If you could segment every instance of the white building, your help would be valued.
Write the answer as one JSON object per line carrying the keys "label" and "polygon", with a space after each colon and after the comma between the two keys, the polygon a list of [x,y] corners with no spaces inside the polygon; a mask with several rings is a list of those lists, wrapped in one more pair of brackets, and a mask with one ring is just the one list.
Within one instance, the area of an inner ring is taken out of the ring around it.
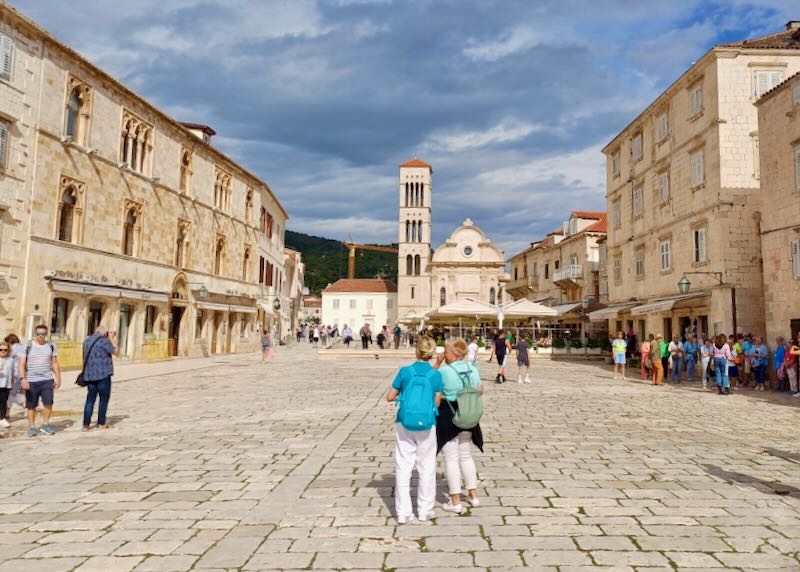
{"label": "white building", "polygon": [[349,325],[356,332],[365,324],[369,324],[373,331],[379,330],[381,326],[393,324],[397,321],[397,285],[391,281],[382,279],[340,279],[322,291],[322,308],[321,323],[327,325],[335,325],[341,330],[345,325]]}

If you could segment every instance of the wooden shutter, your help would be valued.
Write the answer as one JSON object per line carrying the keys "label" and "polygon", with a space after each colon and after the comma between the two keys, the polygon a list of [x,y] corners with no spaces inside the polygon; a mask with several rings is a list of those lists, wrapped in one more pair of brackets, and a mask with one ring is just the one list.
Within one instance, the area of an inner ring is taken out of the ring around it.
{"label": "wooden shutter", "polygon": [[9,132],[7,125],[4,122],[0,121],[0,170],[5,170],[7,163],[9,144],[8,138]]}
{"label": "wooden shutter", "polygon": [[800,278],[800,239],[796,239],[791,242],[792,262],[792,267],[793,277],[796,279]]}
{"label": "wooden shutter", "polygon": [[10,78],[12,65],[13,44],[11,38],[4,35],[0,34],[0,76],[4,76]]}

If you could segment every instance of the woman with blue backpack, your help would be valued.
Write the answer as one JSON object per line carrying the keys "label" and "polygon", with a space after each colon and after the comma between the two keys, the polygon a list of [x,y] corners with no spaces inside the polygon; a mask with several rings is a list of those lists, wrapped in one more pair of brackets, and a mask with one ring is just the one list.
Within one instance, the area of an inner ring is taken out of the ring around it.
{"label": "woman with blue backpack", "polygon": [[395,459],[396,468],[395,499],[396,518],[399,524],[405,524],[414,520],[410,491],[410,483],[413,470],[416,466],[418,472],[417,513],[419,521],[425,522],[433,518],[436,492],[436,464],[437,442],[436,414],[442,395],[442,375],[429,364],[436,351],[436,342],[428,336],[420,336],[416,343],[416,361],[400,369],[387,393],[386,399],[390,402],[397,401],[399,405],[395,420],[396,434]]}
{"label": "woman with blue backpack", "polygon": [[484,390],[478,370],[464,360],[468,352],[468,346],[464,339],[456,338],[446,344],[444,353],[439,356],[434,367],[442,374],[443,398],[439,407],[439,416],[437,422],[437,445],[444,459],[450,498],[448,502],[442,505],[443,510],[460,514],[465,510],[461,502],[462,478],[467,492],[467,501],[472,508],[478,507],[480,503],[477,492],[477,473],[474,460],[472,456],[471,443],[483,452],[483,437],[479,422],[483,412],[482,395]]}

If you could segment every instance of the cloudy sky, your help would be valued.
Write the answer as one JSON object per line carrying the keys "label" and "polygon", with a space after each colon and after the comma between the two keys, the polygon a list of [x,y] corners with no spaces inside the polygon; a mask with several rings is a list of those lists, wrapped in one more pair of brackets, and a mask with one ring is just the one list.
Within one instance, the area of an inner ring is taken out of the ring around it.
{"label": "cloudy sky", "polygon": [[788,19],[800,19],[798,0],[719,1],[679,0],[191,0],[69,0],[9,0],[13,5],[178,120],[206,123],[218,131],[213,143],[266,180],[290,213],[290,229],[333,238],[351,237],[364,243],[397,241],[398,164],[416,155],[434,165],[434,242],[438,244],[466,217],[472,217],[509,255],[561,223],[573,208],[604,209],[604,164],[600,149],[670,83],[715,43],[755,36],[781,29]]}

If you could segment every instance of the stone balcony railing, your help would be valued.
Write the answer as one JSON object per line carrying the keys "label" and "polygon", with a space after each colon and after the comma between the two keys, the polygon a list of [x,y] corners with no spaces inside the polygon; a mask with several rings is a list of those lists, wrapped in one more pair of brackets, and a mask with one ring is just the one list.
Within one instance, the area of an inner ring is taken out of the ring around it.
{"label": "stone balcony railing", "polygon": [[571,265],[555,270],[553,277],[555,282],[566,280],[582,279],[584,277],[583,272],[583,266],[579,264],[577,265]]}

